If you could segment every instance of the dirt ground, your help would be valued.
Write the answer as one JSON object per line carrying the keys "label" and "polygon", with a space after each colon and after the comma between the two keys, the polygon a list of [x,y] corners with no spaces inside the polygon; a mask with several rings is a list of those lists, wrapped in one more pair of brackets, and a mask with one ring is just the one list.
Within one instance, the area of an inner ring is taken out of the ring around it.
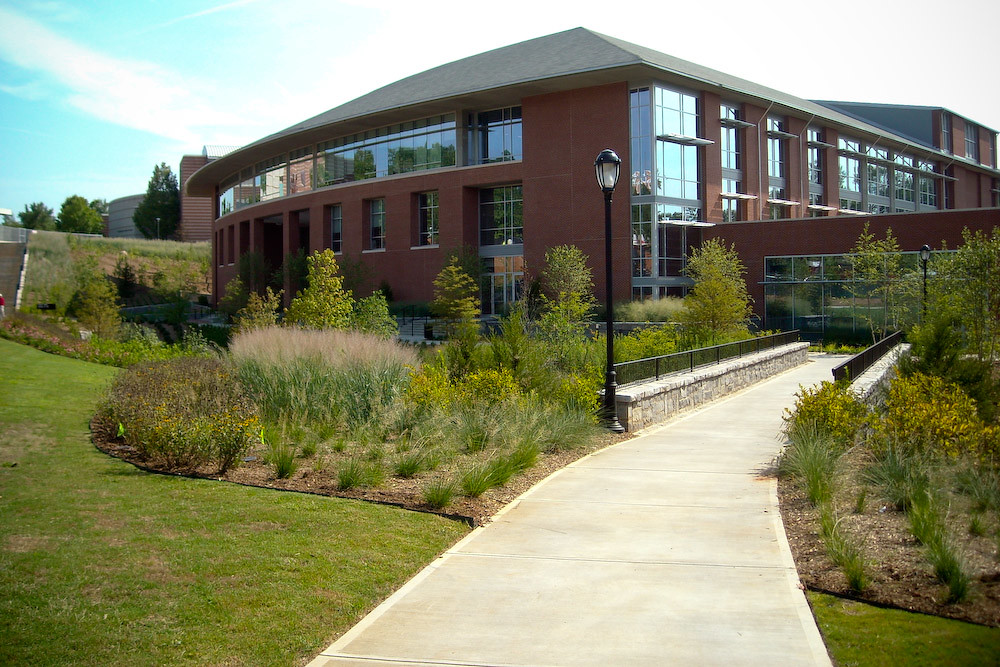
{"label": "dirt ground", "polygon": [[[924,549],[911,534],[905,513],[869,495],[862,512],[858,513],[852,508],[841,508],[841,515],[848,532],[860,540],[868,563],[869,587],[859,595],[851,592],[845,575],[829,558],[820,535],[818,513],[810,504],[803,491],[785,480],[779,480],[779,496],[783,523],[801,581],[806,587],[871,603],[994,626],[1000,625],[1000,560],[998,556],[995,517],[988,518],[986,535],[974,536],[968,530],[968,514],[955,506],[949,516],[949,528],[972,575],[972,592],[964,602],[947,604],[947,587],[938,581],[924,554]],[[844,489],[844,495],[850,497],[851,489]]]}

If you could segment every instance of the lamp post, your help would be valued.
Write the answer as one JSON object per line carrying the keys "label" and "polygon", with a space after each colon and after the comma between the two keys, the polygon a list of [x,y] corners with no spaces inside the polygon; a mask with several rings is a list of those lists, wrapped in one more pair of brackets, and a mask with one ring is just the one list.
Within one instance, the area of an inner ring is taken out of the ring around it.
{"label": "lamp post", "polygon": [[922,288],[922,319],[926,319],[927,301],[927,266],[931,251],[929,245],[924,244],[920,250],[919,255],[922,266],[923,279]]}
{"label": "lamp post", "polygon": [[157,239],[160,239],[160,217],[155,217],[156,225],[156,231]]}
{"label": "lamp post", "polygon": [[611,209],[612,195],[620,174],[621,159],[612,149],[604,149],[598,156],[595,162],[596,177],[605,199],[605,278],[606,300],[606,372],[603,407],[605,425],[612,431],[618,433],[625,432],[617,418],[616,401],[616,374],[614,368],[613,290]]}

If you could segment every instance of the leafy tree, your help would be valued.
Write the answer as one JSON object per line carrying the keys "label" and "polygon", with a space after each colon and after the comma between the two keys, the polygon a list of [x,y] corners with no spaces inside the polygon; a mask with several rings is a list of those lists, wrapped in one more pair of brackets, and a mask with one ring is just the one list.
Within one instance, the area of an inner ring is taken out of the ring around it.
{"label": "leafy tree", "polygon": [[395,319],[389,314],[388,302],[383,292],[377,292],[373,295],[358,300],[354,305],[350,320],[352,329],[377,335],[383,338],[390,338],[398,333],[398,325]]}
{"label": "leafy tree", "polygon": [[596,300],[593,294],[594,288],[591,271],[587,264],[587,258],[577,246],[563,245],[550,248],[545,255],[546,267],[541,276],[542,297],[547,311],[559,311],[562,316],[569,321],[579,321],[589,319]]}
{"label": "leafy tree", "polygon": [[353,309],[353,296],[343,288],[343,279],[338,273],[338,266],[334,252],[330,248],[320,252],[316,252],[308,257],[308,286],[297,293],[285,313],[285,322],[318,329],[347,329],[350,325],[350,320]]}
{"label": "leafy tree", "polygon": [[98,214],[103,216],[108,214],[109,210],[108,203],[106,199],[102,198],[98,198],[90,201],[89,206],[95,210]]}
{"label": "leafy tree", "polygon": [[263,296],[255,292],[250,293],[245,306],[236,313],[233,335],[276,325],[281,305],[282,291],[274,292],[270,287],[266,287]]}
{"label": "leafy tree", "polygon": [[67,198],[62,204],[56,225],[56,229],[61,232],[95,234],[101,234],[103,230],[103,221],[99,213],[92,208],[86,199],[78,195],[74,195]]}
{"label": "leafy tree", "polygon": [[96,258],[89,258],[90,261],[80,260],[75,267],[76,280],[78,287],[70,302],[69,309],[72,315],[76,317],[82,326],[101,338],[110,340],[118,337],[121,327],[121,321],[118,305],[118,292],[114,285],[98,267]]}
{"label": "leafy tree", "polygon": [[133,215],[133,221],[140,232],[147,238],[168,238],[174,236],[180,221],[180,198],[177,178],[166,163],[155,166],[144,198],[137,207]]}
{"label": "leafy tree", "polygon": [[49,231],[54,231],[58,225],[53,210],[41,202],[35,202],[29,205],[25,205],[24,211],[18,213],[19,226],[30,229]]}
{"label": "leafy tree", "polygon": [[470,322],[481,313],[478,298],[478,288],[475,282],[463,268],[456,257],[452,257],[448,264],[443,268],[434,281],[435,298],[431,305],[431,311],[435,316],[448,320],[449,335],[453,334],[459,325]]}
{"label": "leafy tree", "polygon": [[219,300],[218,309],[232,319],[236,317],[238,313],[248,305],[249,293],[245,284],[242,278],[238,276],[230,280],[225,287],[225,295]]}
{"label": "leafy tree", "polygon": [[972,233],[967,229],[963,230],[963,244],[948,258],[934,256],[936,276],[932,282],[937,283],[934,292],[939,295],[934,309],[945,309],[953,313],[964,324],[968,347],[981,360],[993,360],[1000,351],[1000,228],[994,228],[990,237],[980,231]]}
{"label": "leafy tree", "polygon": [[726,338],[746,331],[746,322],[751,313],[751,300],[747,291],[744,276],[746,270],[739,258],[734,246],[727,247],[719,239],[712,239],[692,251],[686,270],[687,275],[695,282],[684,302],[685,307],[680,316],[681,321],[687,325],[688,332],[695,340],[716,344]]}
{"label": "leafy tree", "polygon": [[902,296],[905,286],[902,280],[902,264],[899,246],[890,229],[886,230],[885,238],[881,240],[875,238],[866,222],[861,234],[852,250],[854,275],[850,288],[856,300],[863,300],[865,304],[862,320],[868,323],[871,329],[874,343],[884,337],[889,331],[900,328],[903,311]]}
{"label": "leafy tree", "polygon": [[253,250],[240,255],[238,262],[237,273],[244,286],[245,290],[256,293],[261,294],[268,285],[268,279],[271,275],[271,267],[265,256],[259,251]]}

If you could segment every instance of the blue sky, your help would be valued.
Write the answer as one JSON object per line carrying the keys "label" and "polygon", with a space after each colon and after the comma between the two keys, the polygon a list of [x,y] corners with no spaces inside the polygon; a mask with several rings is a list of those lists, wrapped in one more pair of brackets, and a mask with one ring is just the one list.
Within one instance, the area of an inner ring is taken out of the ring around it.
{"label": "blue sky", "polygon": [[581,25],[806,98],[944,106],[1000,130],[1000,89],[995,82],[996,40],[1000,6],[995,0],[866,0],[841,0],[841,19],[830,24],[831,4],[786,0],[717,0],[707,3],[619,3],[504,0],[498,3],[383,1],[237,0],[233,1],[153,0],[71,2],[60,0],[0,0],[0,207],[18,211],[39,200],[56,210],[68,195],[110,199],[144,192],[154,165],[164,161],[176,171],[182,154],[199,154],[204,144],[243,145],[413,73],[483,51]]}

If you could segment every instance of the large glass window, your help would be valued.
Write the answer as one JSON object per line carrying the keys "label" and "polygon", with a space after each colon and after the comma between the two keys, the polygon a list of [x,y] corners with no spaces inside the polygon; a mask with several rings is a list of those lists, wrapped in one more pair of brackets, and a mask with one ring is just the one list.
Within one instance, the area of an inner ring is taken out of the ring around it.
{"label": "large glass window", "polygon": [[418,197],[419,234],[416,245],[421,246],[438,245],[438,192],[428,192],[426,193],[421,193]]}
{"label": "large glass window", "polygon": [[520,106],[516,106],[471,114],[469,122],[470,134],[469,149],[476,152],[469,156],[469,163],[486,163],[518,160],[522,159],[522,114]]}
{"label": "large glass window", "polygon": [[770,116],[767,120],[768,136],[767,140],[768,152],[768,173],[771,178],[786,178],[786,145],[787,139],[783,136],[786,132],[786,123],[784,119]]}
{"label": "large glass window", "polygon": [[662,197],[696,200],[700,197],[699,180],[699,162],[698,147],[687,142],[698,137],[698,99],[693,95],[656,86],[653,113],[656,144],[655,194]]}
{"label": "large glass window", "polygon": [[979,161],[978,128],[974,123],[966,122],[965,127],[965,154],[967,158],[977,161]]}
{"label": "large glass window", "polygon": [[653,275],[652,256],[652,214],[653,206],[650,204],[632,205],[632,249],[631,256],[633,277],[649,277]]}
{"label": "large glass window", "polygon": [[342,209],[341,205],[332,205],[330,209],[331,248],[336,253],[342,252],[343,221],[342,218]]}
{"label": "large glass window", "polygon": [[520,184],[480,190],[480,246],[494,246],[523,244],[523,201],[522,188]]}
{"label": "large glass window", "polygon": [[286,186],[286,173],[287,163],[283,157],[279,157],[257,164],[255,172],[254,184],[259,193],[259,201],[267,201],[287,195]]}
{"label": "large glass window", "polygon": [[446,114],[398,124],[344,137],[319,145],[317,156],[317,181],[320,186],[455,165],[456,137],[456,126],[454,114]]}
{"label": "large glass window", "polygon": [[232,212],[235,210],[235,195],[238,185],[238,177],[233,177],[221,183],[219,187],[220,194],[218,198],[219,208],[219,215],[220,217]]}
{"label": "large glass window", "polygon": [[310,191],[313,187],[314,155],[312,149],[301,149],[291,153],[289,159],[289,194],[293,194]]}
{"label": "large glass window", "polygon": [[377,250],[385,248],[386,230],[386,220],[385,199],[373,199],[368,202],[369,206],[369,223],[368,250]]}
{"label": "large glass window", "polygon": [[630,91],[631,158],[631,194],[636,195],[647,195],[652,194],[652,150],[650,103],[650,92],[647,87]]}
{"label": "large glass window", "polygon": [[808,179],[810,184],[822,185],[824,181],[823,176],[823,164],[825,153],[825,148],[821,145],[823,142],[823,130],[818,128],[809,128],[808,133]]}

